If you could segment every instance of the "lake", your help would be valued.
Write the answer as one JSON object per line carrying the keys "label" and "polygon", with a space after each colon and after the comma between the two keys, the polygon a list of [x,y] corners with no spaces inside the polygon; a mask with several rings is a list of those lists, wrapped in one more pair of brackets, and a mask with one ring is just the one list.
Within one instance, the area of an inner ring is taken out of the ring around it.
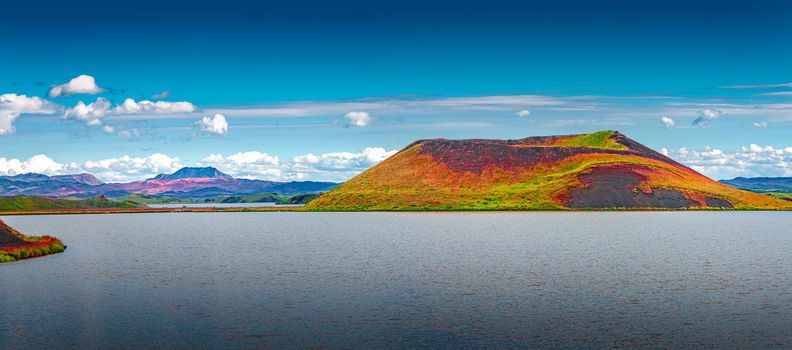
{"label": "lake", "polygon": [[325,213],[271,212],[263,213],[159,213],[98,215],[4,216],[7,223],[27,234],[54,234],[69,246],[64,254],[0,265],[0,348],[313,348],[483,348],[653,347],[658,348],[792,348],[792,212],[571,212],[479,213]]}
{"label": "lake", "polygon": [[304,206],[301,204],[277,204],[273,202],[263,202],[261,203],[174,203],[152,204],[148,204],[148,207],[153,208],[246,208],[269,207],[297,207]]}

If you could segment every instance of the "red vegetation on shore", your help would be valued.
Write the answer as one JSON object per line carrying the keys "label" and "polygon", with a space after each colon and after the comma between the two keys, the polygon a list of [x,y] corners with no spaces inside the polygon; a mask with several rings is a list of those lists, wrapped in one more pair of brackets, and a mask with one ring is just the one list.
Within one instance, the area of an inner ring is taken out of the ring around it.
{"label": "red vegetation on shore", "polygon": [[9,262],[63,252],[66,247],[60,240],[52,236],[30,237],[24,235],[9,226],[0,220],[0,258],[0,263]]}

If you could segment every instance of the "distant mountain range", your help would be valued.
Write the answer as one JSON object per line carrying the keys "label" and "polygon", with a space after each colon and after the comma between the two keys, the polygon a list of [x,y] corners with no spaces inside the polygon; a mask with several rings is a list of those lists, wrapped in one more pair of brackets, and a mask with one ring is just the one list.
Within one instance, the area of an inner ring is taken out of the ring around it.
{"label": "distant mountain range", "polygon": [[790,202],[762,194],[741,190],[715,181],[615,131],[602,131],[590,134],[531,137],[515,140],[494,140],[482,139],[460,140],[432,139],[416,141],[393,156],[308,203],[305,208],[309,210],[504,210],[614,208],[668,209],[676,208],[792,209]]}
{"label": "distant mountain range", "polygon": [[311,193],[324,192],[336,187],[338,183],[326,182],[279,182],[260,180],[238,179],[211,167],[185,167],[171,174],[162,174],[150,179],[125,183],[105,183],[90,174],[61,175],[53,176],[31,173],[12,176],[0,176],[0,196],[32,195],[60,197],[70,196],[83,198],[101,195],[113,198],[136,193],[157,196],[167,196],[178,198],[198,199],[226,195],[237,195],[254,194],[266,192],[290,195],[301,193]]}
{"label": "distant mountain range", "polygon": [[730,180],[720,180],[720,182],[731,186],[747,190],[762,192],[777,192],[792,193],[792,177],[758,177],[752,178],[738,177]]}

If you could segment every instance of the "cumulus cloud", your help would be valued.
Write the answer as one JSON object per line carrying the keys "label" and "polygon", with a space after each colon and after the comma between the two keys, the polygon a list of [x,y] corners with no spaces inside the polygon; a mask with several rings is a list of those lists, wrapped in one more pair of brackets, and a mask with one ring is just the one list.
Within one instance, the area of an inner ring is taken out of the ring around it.
{"label": "cumulus cloud", "polygon": [[758,128],[764,129],[767,128],[768,124],[768,123],[763,121],[761,122],[754,122],[752,123],[753,127]]}
{"label": "cumulus cloud", "polygon": [[168,173],[173,172],[184,166],[178,158],[159,153],[155,153],[145,157],[137,157],[125,156],[81,163],[60,163],[43,154],[35,155],[25,160],[0,158],[0,175],[16,175],[28,173],[37,173],[51,175],[71,174],[89,172],[106,182],[115,182],[139,180],[152,177],[160,173]]}
{"label": "cumulus cloud", "polygon": [[771,146],[760,146],[752,144],[735,150],[727,151],[709,148],[697,151],[691,151],[684,147],[674,151],[663,149],[661,152],[682,163],[706,175],[716,179],[727,179],[739,176],[751,177],[764,176],[792,176],[792,146],[783,148],[775,148]]}
{"label": "cumulus cloud", "polygon": [[[197,165],[215,167],[235,177],[279,181],[305,180],[322,181],[344,181],[375,165],[396,153],[396,150],[387,151],[380,147],[369,147],[357,152],[334,152],[319,154],[310,153],[297,156],[285,161],[277,156],[258,151],[239,152],[226,156],[219,154],[211,154],[198,161]],[[0,158],[0,175],[15,175],[33,172],[51,175],[70,174],[88,172],[106,182],[125,182],[146,179],[161,173],[171,173],[188,165],[179,158],[160,153],[154,153],[148,156],[136,157],[125,155],[120,157],[86,161],[81,163],[60,163],[43,154],[35,155],[25,160]]]}
{"label": "cumulus cloud", "polygon": [[95,161],[86,161],[78,167],[84,171],[89,172],[106,182],[115,182],[137,180],[149,178],[161,173],[172,173],[184,166],[179,158],[159,153],[155,153],[145,157],[132,157],[128,155],[116,158],[111,158]]}
{"label": "cumulus cloud", "polygon": [[51,114],[56,112],[57,108],[54,104],[39,97],[13,94],[14,93],[0,94],[0,136],[15,133],[14,121],[22,114]]}
{"label": "cumulus cloud", "polygon": [[205,116],[201,119],[195,123],[199,131],[203,133],[218,135],[222,136],[228,133],[229,126],[227,120],[225,116],[221,114],[216,114],[212,116]]}
{"label": "cumulus cloud", "polygon": [[97,94],[102,92],[105,90],[98,86],[94,77],[92,76],[83,74],[78,76],[63,84],[53,86],[50,90],[49,93],[50,98],[54,98],[76,94]]}
{"label": "cumulus cloud", "polygon": [[100,97],[94,102],[86,105],[84,102],[80,101],[72,108],[66,110],[60,119],[65,120],[75,120],[83,122],[90,126],[101,126],[103,123],[102,118],[109,114],[111,108],[111,104],[106,98]]}
{"label": "cumulus cloud", "polygon": [[192,103],[184,101],[177,102],[159,101],[154,102],[147,100],[136,101],[130,98],[126,98],[123,103],[116,106],[112,111],[113,114],[121,115],[128,114],[167,114],[190,113],[195,112],[197,109]]}
{"label": "cumulus cloud", "polygon": [[676,125],[675,121],[671,118],[667,116],[664,116],[660,118],[660,122],[667,128],[670,128],[675,126]]}
{"label": "cumulus cloud", "polygon": [[212,154],[202,159],[198,164],[206,166],[213,166],[235,177],[266,179],[285,181],[292,180],[344,181],[358,174],[364,170],[384,160],[397,152],[396,150],[388,151],[379,147],[368,147],[359,152],[334,152],[319,154],[310,153],[293,157],[290,161],[283,161],[279,157],[256,151],[237,153],[227,157],[220,154]]}
{"label": "cumulus cloud", "polygon": [[516,115],[520,117],[526,117],[530,116],[531,112],[528,110],[521,110],[517,112]]}
{"label": "cumulus cloud", "polygon": [[707,125],[711,122],[719,118],[722,113],[720,110],[710,109],[706,109],[698,112],[698,116],[692,123],[693,126],[703,127]]}
{"label": "cumulus cloud", "polygon": [[13,159],[8,159],[4,157],[0,157],[0,175],[16,175],[28,173],[37,173],[53,175],[65,173],[71,171],[79,170],[79,166],[75,164],[62,164],[55,161],[49,157],[43,154],[35,155],[25,160]]}
{"label": "cumulus cloud", "polygon": [[[198,110],[192,103],[184,101],[178,102],[158,101],[154,102],[146,100],[136,101],[130,98],[125,99],[124,102],[113,107],[110,101],[103,97],[98,97],[94,102],[87,104],[80,100],[74,107],[65,110],[61,118],[63,120],[74,120],[82,122],[89,126],[103,127],[103,131],[107,132],[113,127],[106,127],[103,119],[109,116],[137,114],[168,114],[191,113]],[[118,136],[129,138],[136,135],[129,131],[121,131]]]}
{"label": "cumulus cloud", "polygon": [[319,155],[315,155],[311,153],[292,158],[294,163],[300,165],[309,165],[314,168],[321,170],[364,170],[386,159],[397,152],[395,151],[387,151],[383,148],[379,147],[368,147],[357,153],[349,152],[338,152],[326,153]]}
{"label": "cumulus cloud", "polygon": [[372,118],[369,113],[365,112],[350,112],[345,115],[345,117],[350,125],[348,126],[364,127],[368,126],[371,122]]}
{"label": "cumulus cloud", "polygon": [[202,165],[215,167],[235,177],[252,178],[277,179],[283,179],[285,167],[277,156],[273,156],[267,153],[256,151],[251,151],[247,152],[239,152],[226,157],[220,154],[212,154],[202,159],[199,163]]}
{"label": "cumulus cloud", "polygon": [[191,103],[184,101],[178,102],[158,101],[154,102],[147,100],[136,101],[130,98],[125,99],[122,103],[112,107],[110,101],[100,96],[94,103],[86,104],[80,100],[73,108],[67,109],[64,113],[63,119],[90,120],[99,120],[106,116],[115,115],[144,114],[168,114],[191,113],[197,111],[197,107]]}

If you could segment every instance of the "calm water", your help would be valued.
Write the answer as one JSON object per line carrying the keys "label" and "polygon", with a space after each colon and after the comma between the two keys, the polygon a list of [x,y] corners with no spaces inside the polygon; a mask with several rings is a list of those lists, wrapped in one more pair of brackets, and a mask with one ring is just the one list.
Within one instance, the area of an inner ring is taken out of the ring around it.
{"label": "calm water", "polygon": [[234,208],[249,207],[253,208],[258,207],[296,207],[303,206],[300,204],[282,204],[280,205],[273,202],[264,202],[262,203],[177,203],[155,204],[149,204],[148,206],[152,208],[212,208],[210,207],[219,208]]}
{"label": "calm water", "polygon": [[4,217],[8,223],[26,233],[54,233],[70,246],[65,254],[0,266],[0,348],[221,348],[312,347],[345,348],[442,347],[448,348],[507,347],[563,348],[567,347],[792,348],[792,213],[750,212],[660,212],[650,213],[190,213]]}

